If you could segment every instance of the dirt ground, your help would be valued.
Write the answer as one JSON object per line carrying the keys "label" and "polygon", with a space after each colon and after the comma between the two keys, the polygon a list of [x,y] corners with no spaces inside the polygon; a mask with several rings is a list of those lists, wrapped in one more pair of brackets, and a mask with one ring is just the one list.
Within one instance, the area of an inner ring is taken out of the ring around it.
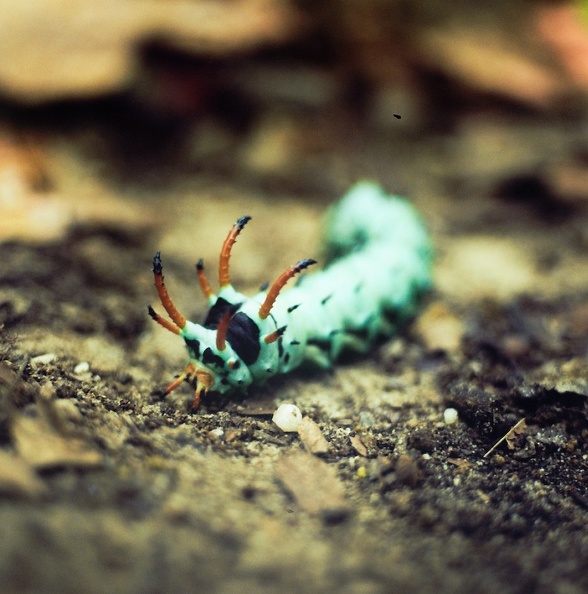
{"label": "dirt ground", "polygon": [[[474,592],[579,594],[588,590],[588,408],[588,212],[584,204],[554,197],[542,181],[540,164],[556,151],[563,155],[582,135],[586,123],[523,116],[503,121],[488,115],[470,120],[467,125],[423,136],[347,126],[342,132],[338,113],[318,127],[328,141],[317,145],[315,136],[292,136],[292,123],[272,118],[238,145],[228,144],[221,128],[201,126],[178,139],[147,135],[140,124],[123,143],[100,113],[72,127],[47,124],[63,115],[37,112],[43,132],[43,166],[51,186],[27,197],[29,207],[54,214],[38,226],[23,214],[19,230],[3,243],[0,276],[0,580],[2,592],[119,593],[196,592],[338,592],[342,594]],[[248,293],[302,257],[320,257],[320,215],[353,181],[363,178],[377,179],[393,192],[409,194],[429,226],[437,252],[434,290],[424,301],[418,318],[399,335],[381,343],[368,357],[347,359],[329,373],[294,373],[238,398],[209,395],[198,411],[191,411],[188,385],[162,400],[160,391],[186,363],[182,343],[150,320],[145,306],[157,303],[150,263],[156,249],[162,252],[167,285],[180,310],[197,322],[206,311],[193,271],[200,256],[214,268],[222,240],[237,216],[254,217],[234,249],[233,282]],[[315,434],[283,433],[270,419],[278,403],[297,403]],[[108,104],[107,113],[127,113],[124,101]]]}

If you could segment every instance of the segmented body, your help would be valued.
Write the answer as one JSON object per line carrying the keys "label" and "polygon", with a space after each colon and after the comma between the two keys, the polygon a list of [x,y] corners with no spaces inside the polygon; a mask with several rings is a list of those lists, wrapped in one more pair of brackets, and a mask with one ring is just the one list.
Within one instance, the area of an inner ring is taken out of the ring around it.
{"label": "segmented body", "polygon": [[352,188],[328,213],[324,241],[329,262],[322,271],[302,277],[295,287],[281,293],[281,289],[289,279],[316,262],[306,259],[286,270],[270,288],[248,298],[231,286],[228,266],[232,245],[250,217],[240,218],[229,234],[222,249],[219,266],[219,291],[214,295],[205,276],[202,261],[197,266],[199,281],[211,307],[202,325],[188,321],[175,309],[164,286],[159,253],[154,260],[154,275],[160,298],[173,323],[162,318],[149,307],[149,313],[160,324],[184,338],[190,360],[184,372],[166,390],[166,394],[186,380],[195,388],[194,407],[198,406],[202,394],[207,391],[244,391],[253,384],[260,383],[277,374],[286,373],[308,361],[325,368],[330,367],[344,349],[366,352],[379,335],[389,336],[396,332],[398,324],[413,314],[421,295],[430,287],[432,251],[428,234],[417,212],[403,199],[386,195],[380,187],[368,182],[361,182]]}

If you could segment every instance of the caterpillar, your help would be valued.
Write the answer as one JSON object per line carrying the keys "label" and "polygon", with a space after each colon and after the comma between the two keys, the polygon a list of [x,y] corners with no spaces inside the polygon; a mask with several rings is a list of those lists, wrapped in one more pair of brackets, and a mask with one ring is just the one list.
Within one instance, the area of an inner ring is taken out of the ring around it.
{"label": "caterpillar", "polygon": [[286,269],[271,286],[264,287],[253,297],[246,297],[232,287],[229,266],[231,250],[250,217],[241,217],[232,227],[222,246],[218,268],[219,290],[214,294],[207,278],[202,259],[196,265],[197,280],[210,308],[202,324],[190,322],[174,306],[164,283],[160,251],[153,258],[153,273],[158,296],[171,321],[161,316],[149,305],[148,312],[154,321],[183,339],[189,355],[188,365],[164,391],[165,396],[186,381],[194,388],[193,408],[198,408],[202,396],[209,392],[245,391],[253,384],[261,384],[274,375],[287,373],[307,361],[324,368],[330,368],[344,349],[366,353],[378,337],[393,335],[400,324],[414,313],[420,297],[431,285],[432,248],[425,226],[412,206],[401,198],[387,195],[377,184],[359,181],[327,214],[324,237],[327,265],[322,271],[299,277],[296,286],[286,291],[281,291],[289,280],[316,263],[314,259],[304,259]]}

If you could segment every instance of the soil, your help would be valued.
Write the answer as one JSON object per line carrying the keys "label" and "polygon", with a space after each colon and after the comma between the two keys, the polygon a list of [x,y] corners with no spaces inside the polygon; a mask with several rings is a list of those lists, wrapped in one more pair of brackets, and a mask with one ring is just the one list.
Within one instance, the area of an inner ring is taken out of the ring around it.
{"label": "soil", "polygon": [[[52,131],[44,142],[48,168],[58,190],[82,203],[110,198],[114,216],[80,218],[54,240],[11,240],[3,243],[0,276],[0,454],[0,578],[3,592],[118,593],[197,592],[338,592],[342,594],[476,592],[577,594],[588,591],[588,407],[587,211],[582,204],[563,202],[545,192],[496,197],[496,188],[536,188],[532,179],[517,177],[506,167],[477,171],[469,161],[471,132],[391,138],[349,127],[350,132],[286,169],[269,156],[242,152],[239,166],[222,157],[207,162],[167,159],[163,148],[157,163],[140,154],[123,157],[108,144],[95,143],[103,129]],[[189,385],[162,399],[161,390],[186,363],[182,344],[148,317],[145,305],[157,305],[150,265],[154,252],[161,249],[168,288],[181,312],[198,321],[206,310],[194,276],[194,263],[202,256],[213,272],[220,245],[230,225],[242,214],[254,217],[234,249],[233,283],[248,293],[303,257],[320,257],[320,217],[328,205],[359,177],[378,178],[391,192],[409,193],[430,227],[438,253],[435,288],[422,305],[421,318],[362,358],[348,358],[329,373],[297,372],[253,390],[246,398],[208,395],[198,411],[191,410]],[[312,438],[282,431],[271,421],[274,410],[283,402],[295,403],[318,427],[329,448],[314,449]],[[517,154],[533,154],[538,133],[565,139],[567,126],[537,122],[514,131]],[[492,144],[499,136],[482,127],[476,140]],[[136,214],[118,221],[117,210]]]}

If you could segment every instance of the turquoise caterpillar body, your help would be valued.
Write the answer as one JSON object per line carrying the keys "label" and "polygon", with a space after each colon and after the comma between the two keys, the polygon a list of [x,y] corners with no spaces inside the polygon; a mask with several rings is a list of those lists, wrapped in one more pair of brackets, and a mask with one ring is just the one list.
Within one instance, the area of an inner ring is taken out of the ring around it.
{"label": "turquoise caterpillar body", "polygon": [[235,290],[230,282],[228,267],[231,247],[250,217],[244,217],[235,224],[223,246],[219,266],[219,292],[213,293],[204,274],[202,260],[197,267],[199,281],[211,307],[204,322],[199,324],[188,321],[173,306],[164,285],[159,252],[154,260],[155,281],[161,301],[173,323],[161,317],[150,307],[149,312],[155,321],[184,338],[189,356],[188,366],[164,392],[169,393],[184,381],[191,383],[195,390],[193,406],[197,407],[204,392],[246,391],[249,386],[262,383],[271,377],[291,371],[307,361],[328,369],[345,348],[366,353],[378,337],[394,335],[399,324],[414,313],[420,297],[431,285],[432,246],[424,224],[415,209],[403,199],[387,195],[378,185],[368,182],[359,182],[327,214],[324,237],[327,266],[321,271],[301,277],[294,288],[280,292],[287,280],[313,264],[315,260],[304,260],[287,270],[271,287],[249,298]]}

